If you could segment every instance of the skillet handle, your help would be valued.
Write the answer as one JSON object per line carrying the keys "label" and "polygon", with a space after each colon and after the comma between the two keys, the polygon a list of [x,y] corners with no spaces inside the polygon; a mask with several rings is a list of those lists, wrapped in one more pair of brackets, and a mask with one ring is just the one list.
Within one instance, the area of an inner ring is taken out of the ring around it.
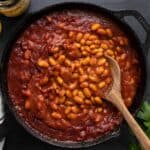
{"label": "skillet handle", "polygon": [[148,54],[148,51],[150,47],[150,26],[146,20],[138,11],[134,10],[122,10],[120,11],[114,11],[112,12],[117,18],[122,19],[126,16],[133,16],[141,25],[145,31],[146,33],[146,39],[144,43],[143,44],[143,49],[144,49],[146,54]]}

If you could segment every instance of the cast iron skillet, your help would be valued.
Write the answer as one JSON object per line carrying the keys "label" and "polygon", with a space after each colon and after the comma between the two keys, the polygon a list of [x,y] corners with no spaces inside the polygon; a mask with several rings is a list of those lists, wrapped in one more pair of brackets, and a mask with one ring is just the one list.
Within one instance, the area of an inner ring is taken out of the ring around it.
{"label": "cast iron skillet", "polygon": [[[137,94],[135,97],[134,103],[131,109],[134,113],[139,107],[141,102],[144,98],[146,89],[146,87],[150,85],[146,85],[147,81],[148,81],[147,72],[147,67],[146,56],[148,52],[148,49],[150,45],[150,27],[141,14],[140,14],[136,11],[131,10],[115,11],[111,11],[103,8],[99,6],[87,3],[73,2],[65,2],[67,3],[63,3],[50,6],[36,13],[26,16],[22,22],[18,25],[7,43],[3,53],[2,55],[1,64],[0,80],[1,86],[2,98],[7,104],[18,122],[31,134],[41,140],[47,143],[61,147],[76,148],[88,147],[105,141],[113,137],[115,137],[119,135],[119,129],[105,136],[91,141],[81,142],[70,142],[58,141],[40,133],[36,130],[32,128],[31,127],[28,123],[23,121],[23,120],[24,119],[17,115],[16,110],[13,106],[8,94],[7,79],[7,65],[12,47],[11,47],[16,40],[19,34],[25,30],[27,26],[31,24],[34,20],[36,20],[45,14],[50,13],[50,12],[59,10],[77,8],[81,10],[85,10],[84,9],[92,11],[98,13],[102,14],[110,18],[120,25],[125,32],[126,32],[134,44],[138,53],[140,57],[140,61],[142,69],[142,74],[141,78],[142,82],[139,86]],[[142,44],[138,38],[135,32],[122,20],[125,16],[133,16],[142,26],[147,34],[145,42]],[[7,125],[6,121],[3,125]]]}

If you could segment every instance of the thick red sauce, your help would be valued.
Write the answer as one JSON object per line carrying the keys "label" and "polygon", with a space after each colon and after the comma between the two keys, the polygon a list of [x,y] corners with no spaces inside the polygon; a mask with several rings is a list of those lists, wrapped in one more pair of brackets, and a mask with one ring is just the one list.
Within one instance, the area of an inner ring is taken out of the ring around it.
{"label": "thick red sauce", "polygon": [[[8,70],[8,84],[9,94],[19,116],[33,128],[42,133],[50,137],[65,141],[84,141],[106,135],[114,130],[121,122],[122,118],[120,114],[111,104],[100,98],[103,92],[111,85],[112,81],[110,68],[108,63],[103,54],[108,54],[117,60],[121,69],[122,81],[122,94],[125,104],[129,107],[132,103],[134,97],[140,80],[140,70],[138,58],[131,42],[119,26],[112,21],[102,15],[98,16],[90,12],[83,12],[76,10],[72,10],[70,11],[55,12],[45,16],[30,25],[20,36],[13,47],[9,61]],[[86,59],[87,62],[82,62]]]}

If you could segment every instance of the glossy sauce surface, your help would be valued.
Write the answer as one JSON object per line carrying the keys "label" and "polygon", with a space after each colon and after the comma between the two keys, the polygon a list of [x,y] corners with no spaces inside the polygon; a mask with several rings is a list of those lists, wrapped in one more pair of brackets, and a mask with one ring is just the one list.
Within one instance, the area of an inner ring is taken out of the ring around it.
{"label": "glossy sauce surface", "polygon": [[109,65],[104,55],[106,54],[111,56],[117,60],[121,69],[122,81],[122,94],[125,104],[129,107],[132,103],[134,97],[140,80],[140,68],[137,54],[132,44],[128,38],[118,25],[106,17],[102,15],[97,16],[96,14],[89,12],[84,12],[76,10],[68,10],[61,12],[57,12],[44,16],[29,26],[21,35],[16,42],[13,47],[8,66],[8,84],[9,94],[18,113],[30,126],[42,133],[56,139],[64,141],[85,141],[90,139],[94,139],[100,136],[103,136],[114,130],[121,122],[122,118],[120,114],[112,105],[105,101],[102,97],[103,94],[113,82]]}

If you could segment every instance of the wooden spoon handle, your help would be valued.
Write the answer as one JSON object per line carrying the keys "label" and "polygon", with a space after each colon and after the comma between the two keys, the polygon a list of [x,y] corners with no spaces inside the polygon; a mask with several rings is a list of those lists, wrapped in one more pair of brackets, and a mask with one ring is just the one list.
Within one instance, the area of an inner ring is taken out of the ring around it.
{"label": "wooden spoon handle", "polygon": [[139,142],[143,148],[145,150],[150,150],[150,140],[138,124],[134,118],[128,110],[123,101],[121,97],[119,96],[115,96],[116,102],[117,103],[114,103],[119,110],[122,114],[130,127],[135,135]]}

